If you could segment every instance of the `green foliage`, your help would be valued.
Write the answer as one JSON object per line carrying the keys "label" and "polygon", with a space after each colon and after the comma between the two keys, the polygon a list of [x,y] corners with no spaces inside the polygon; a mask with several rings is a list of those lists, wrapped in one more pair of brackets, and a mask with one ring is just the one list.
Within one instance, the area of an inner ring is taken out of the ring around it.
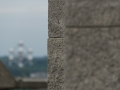
{"label": "green foliage", "polygon": [[29,77],[30,73],[39,72],[43,72],[47,73],[47,57],[41,57],[43,58],[37,57],[36,56],[33,60],[33,65],[31,66],[28,64],[26,65],[22,68],[20,68],[16,65],[9,66],[8,63],[8,57],[1,57],[0,59],[11,73],[13,76],[18,77],[18,76],[23,77]]}

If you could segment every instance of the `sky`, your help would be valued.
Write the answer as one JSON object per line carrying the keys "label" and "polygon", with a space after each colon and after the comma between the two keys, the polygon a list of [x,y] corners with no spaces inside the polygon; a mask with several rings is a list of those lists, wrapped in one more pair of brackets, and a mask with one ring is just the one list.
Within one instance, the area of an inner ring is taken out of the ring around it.
{"label": "sky", "polygon": [[0,0],[0,56],[5,56],[10,54],[8,52],[10,48],[13,48],[17,46],[19,40],[20,42],[20,40],[24,41],[26,47],[31,48],[34,50],[33,56],[43,56],[47,55],[47,47],[48,29],[48,0]]}

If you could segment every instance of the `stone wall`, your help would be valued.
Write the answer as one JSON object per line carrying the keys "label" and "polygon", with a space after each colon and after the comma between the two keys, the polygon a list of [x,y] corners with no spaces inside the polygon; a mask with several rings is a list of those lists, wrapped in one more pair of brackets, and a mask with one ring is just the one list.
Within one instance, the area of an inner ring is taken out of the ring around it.
{"label": "stone wall", "polygon": [[91,0],[93,1],[87,0],[66,0],[66,44],[65,42],[66,47],[66,51],[65,72],[65,90],[119,90],[120,88],[120,12],[120,4],[119,6],[120,0]]}
{"label": "stone wall", "polygon": [[0,60],[0,89],[7,88],[11,88],[15,87],[16,83],[16,80],[14,78],[9,72]]}
{"label": "stone wall", "polygon": [[64,9],[65,1],[63,0],[48,0],[49,2],[49,21],[48,19],[49,23],[48,25],[49,29],[49,33],[48,46],[48,90],[63,90],[64,88],[64,73],[63,75],[64,69],[64,63],[65,57],[64,40],[64,33],[65,29],[64,22]]}

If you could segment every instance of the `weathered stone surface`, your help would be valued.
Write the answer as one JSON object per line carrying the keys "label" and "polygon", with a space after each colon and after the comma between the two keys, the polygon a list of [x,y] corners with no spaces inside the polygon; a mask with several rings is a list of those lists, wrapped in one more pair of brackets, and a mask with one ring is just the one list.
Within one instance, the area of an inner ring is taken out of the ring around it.
{"label": "weathered stone surface", "polygon": [[67,34],[66,41],[66,53],[65,72],[65,90],[119,90],[120,88],[120,28],[79,28],[81,29],[73,28],[68,28],[67,31],[66,36]]}
{"label": "weathered stone surface", "polygon": [[49,37],[64,37],[64,32],[65,28],[64,23],[64,18],[65,14],[64,16],[64,10],[65,0],[48,0],[49,2],[49,13],[48,17],[50,18],[48,18],[49,24],[48,22],[49,33]]}
{"label": "weathered stone surface", "polygon": [[93,1],[89,0],[67,0],[66,5],[66,25],[69,26],[112,26],[119,25],[120,27],[120,4],[119,6],[120,0],[91,0]]}
{"label": "weathered stone surface", "polygon": [[64,64],[65,56],[64,43],[64,39],[62,38],[50,38],[48,41],[48,90],[64,90]]}
{"label": "weathered stone surface", "polygon": [[0,60],[0,89],[3,88],[11,88],[15,87],[15,82],[16,82],[14,78],[5,67]]}

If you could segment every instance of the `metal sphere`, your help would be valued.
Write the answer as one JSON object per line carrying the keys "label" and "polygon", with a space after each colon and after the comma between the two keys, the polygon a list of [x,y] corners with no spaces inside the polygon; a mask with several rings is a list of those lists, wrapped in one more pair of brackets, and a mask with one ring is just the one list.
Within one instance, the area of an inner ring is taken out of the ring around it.
{"label": "metal sphere", "polygon": [[32,56],[28,56],[28,60],[31,61],[33,60],[33,57]]}
{"label": "metal sphere", "polygon": [[10,47],[9,52],[13,54],[14,53],[14,49],[12,47],[11,49]]}
{"label": "metal sphere", "polygon": [[21,69],[22,68],[24,67],[23,63],[18,63],[18,65]]}
{"label": "metal sphere", "polygon": [[24,42],[23,41],[19,41],[18,44],[20,46],[24,46]]}
{"label": "metal sphere", "polygon": [[14,56],[9,56],[9,60],[12,60],[10,61],[14,60]]}
{"label": "metal sphere", "polygon": [[18,51],[19,54],[23,54],[24,53],[24,49],[23,48],[19,48]]}
{"label": "metal sphere", "polygon": [[33,53],[33,52],[32,48],[29,48],[28,51],[29,54]]}

